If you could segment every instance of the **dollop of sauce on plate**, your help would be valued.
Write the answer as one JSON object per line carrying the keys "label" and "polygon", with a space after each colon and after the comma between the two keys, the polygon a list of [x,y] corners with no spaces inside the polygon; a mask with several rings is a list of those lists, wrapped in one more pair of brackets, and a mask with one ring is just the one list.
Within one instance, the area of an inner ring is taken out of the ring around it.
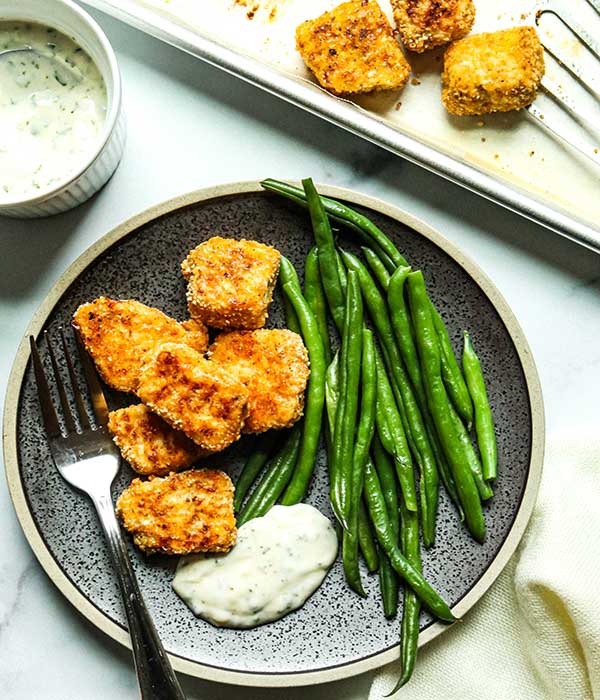
{"label": "dollop of sauce on plate", "polygon": [[265,516],[251,520],[240,527],[236,545],[229,553],[216,555],[204,554],[187,556],[180,559],[172,585],[176,592],[196,615],[218,626],[237,628],[250,628],[278,619],[302,606],[308,598],[321,584],[336,557],[338,546],[337,536],[331,522],[315,508],[305,503],[291,506],[274,506]]}
{"label": "dollop of sauce on plate", "polygon": [[105,123],[107,103],[106,87],[99,70],[88,54],[71,39],[54,28],[24,21],[0,21],[0,50],[29,46],[37,52],[18,52],[0,56],[0,203],[24,200],[42,195],[65,183],[81,169],[97,148],[99,137]]}

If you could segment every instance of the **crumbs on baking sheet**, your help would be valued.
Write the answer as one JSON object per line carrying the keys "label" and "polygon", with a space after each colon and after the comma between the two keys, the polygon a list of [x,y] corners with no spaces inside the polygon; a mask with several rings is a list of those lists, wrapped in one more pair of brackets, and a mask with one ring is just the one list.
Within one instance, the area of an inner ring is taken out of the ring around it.
{"label": "crumbs on baking sheet", "polygon": [[246,17],[250,20],[254,19],[259,12],[266,17],[268,21],[274,21],[277,15],[278,7],[287,0],[233,0],[233,5],[246,8]]}

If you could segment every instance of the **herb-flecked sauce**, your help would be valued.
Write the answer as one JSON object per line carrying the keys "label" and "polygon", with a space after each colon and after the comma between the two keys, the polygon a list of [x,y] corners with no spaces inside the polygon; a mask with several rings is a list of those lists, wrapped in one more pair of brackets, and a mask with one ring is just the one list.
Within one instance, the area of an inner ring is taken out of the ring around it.
{"label": "herb-flecked sauce", "polygon": [[42,195],[65,183],[81,169],[97,148],[98,140],[106,119],[107,93],[103,78],[89,55],[70,38],[53,28],[25,21],[0,21],[0,50],[29,46],[38,52],[17,52],[0,57],[0,202],[17,201]]}
{"label": "herb-flecked sauce", "polygon": [[337,537],[331,522],[315,508],[305,503],[292,506],[274,506],[265,516],[251,520],[240,527],[236,545],[229,553],[217,555],[203,554],[184,557],[179,562],[172,587],[195,614],[217,626],[236,628],[251,628],[280,618],[303,605],[307,599],[321,584],[336,556],[338,547]]}

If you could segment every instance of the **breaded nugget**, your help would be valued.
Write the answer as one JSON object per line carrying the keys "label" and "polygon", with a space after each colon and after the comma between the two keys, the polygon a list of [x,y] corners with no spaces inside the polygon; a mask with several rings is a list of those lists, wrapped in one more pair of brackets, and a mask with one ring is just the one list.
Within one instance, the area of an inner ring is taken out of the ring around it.
{"label": "breaded nugget", "polygon": [[219,237],[213,237],[192,250],[182,264],[183,275],[188,281],[187,297],[190,315],[209,326],[224,329],[256,329],[264,325],[279,269],[280,253],[270,246],[253,241],[227,239]]}
{"label": "breaded nugget", "polygon": [[457,115],[478,115],[493,112],[504,112],[525,107],[535,99],[539,85],[544,73],[544,61],[543,50],[534,27],[516,27],[510,29],[470,36],[451,45],[446,52],[444,58],[442,101],[448,112]]}
{"label": "breaded nugget", "polygon": [[185,344],[193,348],[202,354],[206,352],[209,342],[208,328],[203,323],[197,319],[189,319],[180,323],[181,326],[187,333]]}
{"label": "breaded nugget", "polygon": [[139,373],[147,355],[158,343],[169,342],[188,343],[198,350],[204,352],[208,345],[208,333],[196,321],[191,332],[176,321],[157,309],[145,305],[135,300],[116,300],[101,297],[92,302],[81,305],[74,314],[73,325],[78,331],[86,349],[94,361],[101,376],[108,385],[120,391],[135,392],[137,387]]}
{"label": "breaded nugget", "polygon": [[248,413],[244,427],[244,432],[260,433],[272,428],[278,429],[290,427],[301,417],[304,403],[304,394],[309,374],[308,354],[301,337],[297,333],[284,329],[271,330],[262,329],[253,331],[233,331],[219,334],[209,349],[210,360],[237,376],[247,387],[249,392]]}
{"label": "breaded nugget", "polygon": [[222,471],[209,469],[200,469],[171,474],[166,477],[151,477],[146,481],[135,478],[117,499],[116,511],[124,526],[133,536],[134,543],[147,554],[156,552],[181,555],[202,552],[226,552],[235,544],[237,531],[233,511],[233,486],[229,477]]}
{"label": "breaded nugget", "polygon": [[412,51],[421,53],[466,36],[471,29],[475,19],[475,8],[472,0],[391,0],[394,18],[399,32],[400,38],[406,48]]}
{"label": "breaded nugget", "polygon": [[352,0],[341,4],[317,18],[303,23],[296,28],[296,46],[306,64],[323,87],[337,95],[369,92],[379,90],[402,89],[409,78],[410,68],[398,43],[394,37],[392,27],[376,0]]}
{"label": "breaded nugget", "polygon": [[123,457],[135,471],[143,475],[163,475],[189,467],[202,456],[206,456],[207,452],[194,443],[183,433],[170,427],[164,420],[152,412],[142,403],[109,412],[108,428]]}
{"label": "breaded nugget", "polygon": [[172,427],[183,432],[194,442],[205,450],[221,451],[239,438],[247,414],[248,390],[237,378],[218,365],[208,360],[186,345],[168,343],[158,347],[149,357],[140,374],[137,392],[140,398],[153,412],[158,414]]}

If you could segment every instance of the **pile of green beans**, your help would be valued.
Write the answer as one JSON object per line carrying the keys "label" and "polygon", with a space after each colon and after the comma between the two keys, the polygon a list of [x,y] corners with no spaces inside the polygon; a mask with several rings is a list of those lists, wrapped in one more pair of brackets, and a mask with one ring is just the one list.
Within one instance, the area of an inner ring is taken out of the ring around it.
{"label": "pile of green beans", "polygon": [[[394,692],[411,678],[417,656],[421,606],[448,623],[455,619],[449,607],[422,574],[420,532],[425,548],[434,545],[440,480],[473,538],[481,542],[485,537],[484,503],[493,497],[492,483],[497,474],[497,451],[493,420],[481,367],[469,335],[465,332],[461,367],[442,316],[431,301],[422,271],[413,269],[388,236],[367,217],[337,201],[319,195],[310,178],[299,187],[274,180],[263,181],[263,187],[309,209],[315,243],[304,263],[304,294],[294,267],[282,256],[280,275],[288,327],[301,334],[308,349],[311,366],[304,417],[281,441],[267,434],[250,456],[236,487],[235,508],[239,515],[238,524],[265,513],[276,501],[289,505],[301,501],[307,493],[315,465],[320,436],[324,432],[331,506],[341,531],[343,567],[349,586],[362,597],[367,594],[360,564],[361,553],[369,573],[377,572],[385,617],[392,618],[398,614],[400,586],[404,586],[400,635],[401,676]],[[339,247],[331,224],[359,239],[363,259]],[[259,481],[242,507],[253,482]],[[477,450],[470,432],[474,426]]]}

